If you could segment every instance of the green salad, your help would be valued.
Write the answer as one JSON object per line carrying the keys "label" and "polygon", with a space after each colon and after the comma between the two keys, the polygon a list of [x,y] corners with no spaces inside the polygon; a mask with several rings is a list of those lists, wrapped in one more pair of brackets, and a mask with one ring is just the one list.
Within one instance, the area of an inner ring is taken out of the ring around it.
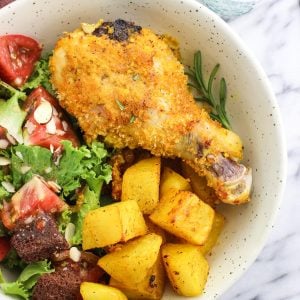
{"label": "green salad", "polygon": [[[53,272],[54,268],[48,258],[37,261],[33,261],[28,253],[21,259],[13,245],[12,236],[23,226],[25,221],[42,212],[54,214],[58,233],[67,240],[68,246],[61,249],[76,246],[81,250],[83,219],[88,212],[111,202],[106,195],[102,204],[102,187],[111,181],[111,167],[108,163],[110,153],[100,141],[94,141],[88,145],[83,142],[81,135],[72,119],[59,106],[49,80],[50,74],[48,66],[49,54],[37,61],[30,77],[22,86],[13,86],[1,80],[0,85],[0,197],[1,212],[0,233],[0,254],[1,266],[6,269],[22,271],[19,276],[14,282],[7,282],[3,273],[0,273],[1,287],[5,294],[14,295],[24,299],[29,299],[34,286],[41,275]],[[49,103],[52,110],[51,116],[56,132],[42,120],[38,119],[45,117],[47,110],[42,111],[42,117],[36,113],[39,107],[49,107]]]}

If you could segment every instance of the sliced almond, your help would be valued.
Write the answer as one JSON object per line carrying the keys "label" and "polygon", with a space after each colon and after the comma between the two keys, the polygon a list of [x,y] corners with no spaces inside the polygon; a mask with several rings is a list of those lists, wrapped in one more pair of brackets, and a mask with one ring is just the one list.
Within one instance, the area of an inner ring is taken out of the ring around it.
{"label": "sliced almond", "polygon": [[15,188],[10,182],[2,181],[1,184],[7,192],[12,193],[16,192],[15,191]]}
{"label": "sliced almond", "polygon": [[71,247],[70,250],[70,257],[74,262],[78,262],[80,261],[81,253],[76,247]]}
{"label": "sliced almond", "polygon": [[48,167],[45,169],[45,173],[48,174],[52,171],[52,168],[51,167]]}
{"label": "sliced almond", "polygon": [[28,225],[29,224],[33,221],[33,216],[30,216],[24,220],[24,223]]}
{"label": "sliced almond", "polygon": [[51,120],[53,112],[53,108],[51,104],[48,101],[42,100],[40,104],[36,109],[34,112],[34,119],[40,124],[45,124],[49,122]]}
{"label": "sliced almond", "polygon": [[62,156],[60,153],[59,155],[57,155],[54,161],[54,163],[57,167],[59,164],[60,160]]}
{"label": "sliced almond", "polygon": [[59,193],[61,191],[61,187],[54,181],[47,181],[47,185],[50,189],[56,193]]}
{"label": "sliced almond", "polygon": [[23,160],[23,156],[21,152],[17,151],[15,152],[17,153],[15,153],[17,157],[21,159],[22,160]]}
{"label": "sliced almond", "polygon": [[61,154],[62,150],[62,148],[60,145],[55,151],[55,153],[56,155]]}
{"label": "sliced almond", "polygon": [[14,82],[16,86],[20,86],[21,85],[23,81],[21,77],[17,77],[14,81]]}
{"label": "sliced almond", "polygon": [[57,131],[56,126],[54,119],[55,118],[51,118],[51,119],[46,125],[46,129],[47,133],[52,134],[56,134]]}
{"label": "sliced almond", "polygon": [[75,229],[76,229],[75,225],[72,223],[68,223],[66,227],[65,234],[65,238],[70,245],[71,243],[71,241],[75,233]]}
{"label": "sliced almond", "polygon": [[26,165],[22,165],[20,169],[21,173],[24,174],[26,174],[29,170],[30,172],[31,167]]}
{"label": "sliced almond", "polygon": [[58,113],[55,107],[53,107],[53,114],[54,116],[58,116]]}
{"label": "sliced almond", "polygon": [[66,134],[66,132],[62,130],[56,130],[56,134],[60,136],[62,136]]}
{"label": "sliced almond", "polygon": [[4,139],[0,139],[0,149],[6,149],[8,147],[9,143],[8,141]]}
{"label": "sliced almond", "polygon": [[12,145],[16,145],[17,142],[16,142],[15,138],[8,133],[7,132],[6,136],[8,140]]}
{"label": "sliced almond", "polygon": [[62,121],[62,124],[64,131],[67,131],[68,127],[68,125],[66,121]]}
{"label": "sliced almond", "polygon": [[24,127],[26,128],[29,134],[32,134],[36,127],[36,125],[29,121],[27,121]]}
{"label": "sliced almond", "polygon": [[5,157],[0,157],[0,166],[6,166],[10,164],[11,162],[11,160]]}

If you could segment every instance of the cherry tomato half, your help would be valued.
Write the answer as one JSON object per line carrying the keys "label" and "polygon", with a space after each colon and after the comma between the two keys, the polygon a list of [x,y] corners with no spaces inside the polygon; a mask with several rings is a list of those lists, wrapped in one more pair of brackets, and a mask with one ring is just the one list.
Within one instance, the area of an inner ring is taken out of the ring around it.
{"label": "cherry tomato half", "polygon": [[31,38],[23,35],[5,35],[0,37],[0,78],[4,81],[13,86],[18,87],[22,86],[30,76],[33,70],[35,62],[39,59],[42,49],[38,42]]}
{"label": "cherry tomato half", "polygon": [[9,203],[4,202],[1,216],[3,224],[7,228],[11,230],[15,227],[17,221],[28,217],[33,215],[39,211],[50,213],[61,211],[65,208],[65,204],[42,180],[37,177],[33,177],[33,178],[20,188],[12,197]]}
{"label": "cherry tomato half", "polygon": [[23,109],[28,113],[24,129],[24,136],[25,144],[30,145],[36,145],[50,149],[52,146],[54,150],[61,147],[61,141],[68,140],[72,142],[73,146],[79,146],[79,141],[70,123],[62,109],[59,105],[57,100],[52,96],[42,87],[37,87],[28,97],[24,104]]}

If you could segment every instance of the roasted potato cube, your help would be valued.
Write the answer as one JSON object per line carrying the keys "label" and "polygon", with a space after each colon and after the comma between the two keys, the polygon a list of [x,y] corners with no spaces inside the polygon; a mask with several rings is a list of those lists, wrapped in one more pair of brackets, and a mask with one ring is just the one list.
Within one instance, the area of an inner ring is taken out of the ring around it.
{"label": "roasted potato cube", "polygon": [[[225,220],[224,216],[218,213],[215,213],[215,215],[213,223],[212,228],[208,237],[204,244],[205,245],[199,246],[199,249],[203,255],[207,255],[212,249],[215,246],[222,231],[224,226]],[[166,234],[166,239],[167,243],[186,244],[190,243],[184,239],[170,234]]]}
{"label": "roasted potato cube", "polygon": [[80,287],[80,292],[82,296],[83,300],[97,300],[101,299],[102,300],[127,300],[127,297],[119,290],[113,287],[101,284],[89,282],[83,282]]}
{"label": "roasted potato cube", "polygon": [[158,235],[151,233],[131,241],[126,244],[119,250],[108,254],[99,259],[98,265],[108,273],[112,277],[121,283],[132,286],[141,282],[146,278],[153,266],[157,260],[162,242],[162,238]]}
{"label": "roasted potato cube", "polygon": [[159,189],[160,175],[161,159],[158,157],[153,157],[148,159],[144,159],[133,165],[126,170],[123,176],[122,189],[122,193],[121,200],[124,201],[133,200],[137,202],[141,210],[145,214],[150,214],[157,205],[159,200]]}
{"label": "roasted potato cube", "polygon": [[133,285],[128,285],[128,283],[121,283],[116,280],[112,277],[111,277],[109,285],[119,289],[130,299],[142,299],[157,300],[161,299],[164,291],[165,283],[165,275],[164,268],[162,262],[160,254],[157,260],[152,268],[143,281],[137,284]]}
{"label": "roasted potato cube", "polygon": [[186,190],[191,191],[191,186],[189,182],[183,177],[182,176],[171,169],[167,167],[165,167],[162,174],[160,186],[160,198],[164,194],[169,190],[171,189],[182,190]]}
{"label": "roasted potato cube", "polygon": [[221,233],[224,226],[225,220],[224,216],[218,213],[215,213],[214,221],[213,222],[212,229],[206,241],[203,246],[200,246],[200,251],[205,255],[211,251],[212,249],[216,244],[220,234]]}
{"label": "roasted potato cube", "polygon": [[217,196],[212,188],[207,185],[207,181],[205,177],[204,176],[200,176],[194,171],[192,167],[183,162],[182,165],[183,176],[189,179],[191,184],[192,190],[199,198],[208,204],[214,207],[214,206],[220,202]]}
{"label": "roasted potato cube", "polygon": [[164,264],[167,274],[172,286],[176,293],[180,295],[187,296],[194,296],[198,295],[202,293],[206,283],[208,274],[209,268],[208,264],[206,260],[199,250],[199,247],[193,245],[185,244],[165,244],[162,248],[162,256]]}
{"label": "roasted potato cube", "polygon": [[83,249],[85,250],[94,248],[103,247],[120,242],[125,242],[133,238],[147,233],[147,228],[142,214],[136,202],[134,201],[126,201],[117,203],[103,207],[97,209],[89,212],[84,219],[82,237],[83,235]]}
{"label": "roasted potato cube", "polygon": [[171,233],[186,240],[192,244],[203,245],[207,238],[211,230],[214,218],[214,210],[208,205],[202,201],[194,194],[188,191],[181,191],[171,190],[162,197],[158,206],[150,216],[150,219],[156,224]]}

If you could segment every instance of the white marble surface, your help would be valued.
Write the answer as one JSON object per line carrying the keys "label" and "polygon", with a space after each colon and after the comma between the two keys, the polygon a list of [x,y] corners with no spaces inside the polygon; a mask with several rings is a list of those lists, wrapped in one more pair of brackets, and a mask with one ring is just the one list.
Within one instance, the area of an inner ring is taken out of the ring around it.
{"label": "white marble surface", "polygon": [[286,135],[288,154],[288,179],[284,198],[282,202],[281,209],[267,244],[256,261],[237,283],[227,291],[220,299],[225,300],[293,300],[300,299],[300,121],[300,0],[264,0],[256,9],[230,22],[231,27],[236,31],[259,59],[273,86],[281,111]]}

